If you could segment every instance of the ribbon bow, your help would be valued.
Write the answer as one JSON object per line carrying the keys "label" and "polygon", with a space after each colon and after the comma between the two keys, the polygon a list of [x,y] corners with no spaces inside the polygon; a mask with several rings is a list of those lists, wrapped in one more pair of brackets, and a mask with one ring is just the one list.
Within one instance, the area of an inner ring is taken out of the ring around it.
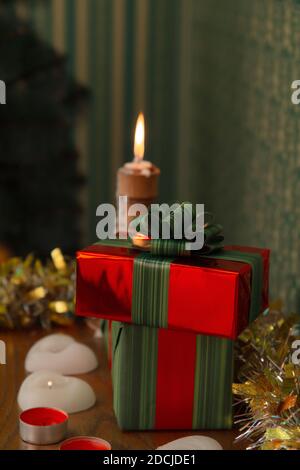
{"label": "ribbon bow", "polygon": [[[197,228],[197,219],[198,215],[194,206],[190,203],[185,202],[177,205],[179,206],[166,214],[160,212],[160,217],[153,220],[153,215],[148,214],[138,217],[134,223],[139,231],[132,239],[133,246],[144,251],[150,251],[153,255],[164,256],[175,256],[204,255],[206,256],[223,248],[223,243],[224,237],[222,234],[223,226],[213,223],[213,217],[211,213],[205,213],[201,215],[208,218],[202,229],[204,233],[204,243],[202,248],[198,250],[191,250],[190,246],[193,241],[184,237],[184,223],[186,222],[185,211],[188,211],[189,220],[191,225],[187,228],[193,230],[193,234]],[[170,239],[156,238],[151,238],[149,227],[155,222],[161,236],[163,227],[168,228],[167,232],[170,236]],[[178,233],[178,228],[181,235],[181,238],[176,238],[176,233]]]}

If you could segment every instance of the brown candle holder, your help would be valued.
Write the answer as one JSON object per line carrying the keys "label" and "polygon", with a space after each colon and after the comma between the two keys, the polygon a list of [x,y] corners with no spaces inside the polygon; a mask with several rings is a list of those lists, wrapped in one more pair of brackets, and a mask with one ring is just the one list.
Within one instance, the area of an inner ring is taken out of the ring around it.
{"label": "brown candle holder", "polygon": [[[150,168],[146,171],[135,169],[131,169],[124,166],[118,170],[117,183],[117,204],[119,196],[127,196],[127,210],[134,204],[144,204],[147,208],[157,199],[158,193],[158,182],[160,171],[155,165],[151,164]],[[134,217],[135,216],[129,216],[127,211],[127,226]]]}

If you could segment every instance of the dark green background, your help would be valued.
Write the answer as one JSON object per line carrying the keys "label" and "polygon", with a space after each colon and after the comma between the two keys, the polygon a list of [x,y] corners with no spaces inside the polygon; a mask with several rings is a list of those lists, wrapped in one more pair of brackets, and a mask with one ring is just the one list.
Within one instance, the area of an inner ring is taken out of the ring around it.
{"label": "dark green background", "polygon": [[[70,69],[79,78],[83,77],[94,93],[85,134],[78,137],[84,159],[83,166],[89,178],[88,194],[83,195],[87,210],[87,217],[83,224],[91,241],[95,238],[95,210],[98,203],[114,199],[116,169],[132,155],[133,128],[137,113],[143,108],[147,121],[147,157],[162,169],[160,199],[166,201],[180,199],[204,202],[224,226],[227,242],[271,247],[272,251],[272,298],[283,298],[287,308],[298,308],[300,301],[299,253],[300,203],[300,122],[299,108],[291,104],[291,82],[300,77],[300,2],[295,0],[61,0],[63,16],[57,14],[57,0],[34,0],[18,7],[21,14],[30,19],[39,32],[69,55]],[[146,41],[143,60],[136,59],[142,39]],[[146,27],[136,27],[143,16]],[[63,38],[57,36],[63,28]]]}

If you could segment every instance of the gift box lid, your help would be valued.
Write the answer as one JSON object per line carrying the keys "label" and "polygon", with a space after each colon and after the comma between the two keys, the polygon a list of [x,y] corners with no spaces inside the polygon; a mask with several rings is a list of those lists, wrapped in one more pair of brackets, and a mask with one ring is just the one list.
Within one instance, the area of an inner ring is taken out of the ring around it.
{"label": "gift box lid", "polygon": [[96,317],[148,326],[183,330],[235,339],[268,305],[269,275],[269,250],[250,247],[228,246],[219,253],[206,257],[197,257],[169,258],[142,253],[126,244],[122,246],[101,244],[95,244],[77,253],[77,278],[76,315]]}

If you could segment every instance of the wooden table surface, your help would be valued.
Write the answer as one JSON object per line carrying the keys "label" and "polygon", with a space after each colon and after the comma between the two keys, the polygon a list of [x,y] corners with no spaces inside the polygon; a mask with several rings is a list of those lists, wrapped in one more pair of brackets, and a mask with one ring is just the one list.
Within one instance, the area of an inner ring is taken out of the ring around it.
{"label": "wooden table surface", "polygon": [[[79,377],[88,382],[94,388],[97,398],[97,404],[90,410],[71,415],[69,425],[69,436],[88,435],[101,437],[111,442],[113,450],[132,450],[141,449],[152,450],[165,443],[178,438],[193,434],[204,435],[215,438],[226,449],[242,449],[243,447],[232,444],[237,431],[185,432],[167,432],[163,431],[147,432],[122,432],[118,427],[112,408],[112,387],[103,338],[95,338],[93,331],[83,322],[66,329],[54,329],[53,332],[62,332],[71,335],[78,340],[85,343],[93,349],[99,358],[99,366],[97,370]],[[18,422],[19,409],[17,403],[17,395],[20,386],[25,377],[24,364],[25,355],[34,342],[48,334],[40,329],[27,331],[9,332],[0,331],[0,339],[6,342],[6,365],[0,365],[0,450],[6,450],[23,449],[27,450],[46,449],[57,449],[58,445],[46,447],[36,447],[22,442],[19,437]]]}

